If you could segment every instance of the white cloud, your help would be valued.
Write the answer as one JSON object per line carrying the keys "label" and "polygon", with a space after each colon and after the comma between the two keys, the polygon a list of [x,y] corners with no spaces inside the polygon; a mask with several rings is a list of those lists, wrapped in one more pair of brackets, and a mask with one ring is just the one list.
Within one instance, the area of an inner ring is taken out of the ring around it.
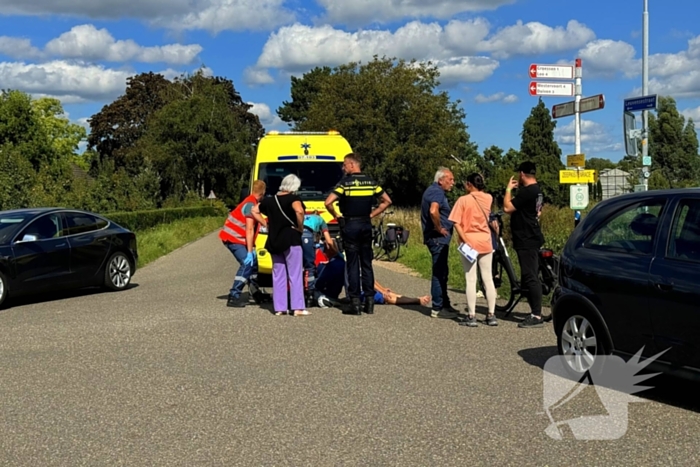
{"label": "white cloud", "polygon": [[298,73],[320,65],[334,66],[352,61],[370,61],[374,55],[433,61],[441,68],[441,81],[446,83],[483,81],[492,75],[499,64],[494,58],[478,55],[488,51],[495,57],[507,57],[519,54],[526,55],[553,52],[579,47],[595,35],[591,30],[575,21],[570,21],[566,28],[554,28],[538,23],[518,24],[501,30],[488,39],[490,26],[485,19],[474,19],[467,21],[451,21],[443,27],[437,23],[410,22],[394,31],[373,29],[348,32],[325,25],[314,27],[297,23],[281,28],[270,35],[255,66],[246,70],[246,78],[250,83],[263,84],[274,81],[267,70],[275,68],[291,73]]}
{"label": "white cloud", "polygon": [[265,84],[269,84],[274,82],[274,78],[264,69],[258,69],[253,67],[249,67],[244,70],[244,80],[247,84],[252,86]]}
{"label": "white cloud", "polygon": [[127,77],[134,74],[126,71],[111,69],[96,65],[92,65],[78,62],[69,62],[60,60],[39,64],[29,64],[22,62],[0,62],[0,80],[6,88],[16,89],[31,93],[39,93],[76,101],[85,100],[105,100],[115,97],[124,91]]}
{"label": "white cloud", "polygon": [[[660,79],[654,78],[650,79],[648,84],[649,94],[657,94],[667,96],[671,96],[675,98],[693,98],[700,97],[700,65],[699,68],[689,72]],[[641,86],[633,91],[632,95],[641,95]]]}
{"label": "white cloud", "polygon": [[[285,0],[194,0],[195,10],[180,17],[170,18],[159,18],[153,23],[177,30],[197,30],[201,29],[216,33],[226,30],[268,30],[274,27],[291,22],[295,19],[294,13],[284,7]],[[162,4],[167,7],[168,2]]]}
{"label": "white cloud", "polygon": [[605,40],[597,40],[590,42],[578,52],[578,56],[582,59],[583,77],[593,77],[597,76],[614,77],[621,73],[629,78],[636,76],[640,72],[641,66],[641,60],[634,58],[636,53],[633,46],[623,41]]}
{"label": "white cloud", "polygon": [[[618,151],[622,150],[623,144],[620,139],[610,133],[608,127],[602,124],[588,120],[581,119],[581,147],[583,152],[587,154],[608,151]],[[561,145],[568,146],[575,146],[575,120],[571,118],[569,123],[563,126],[557,126],[554,133],[556,141]]]}
{"label": "white cloud", "polygon": [[[54,97],[60,99],[63,104],[68,104],[92,101],[111,101],[125,92],[127,78],[136,74],[132,70],[122,69],[112,69],[99,65],[76,61],[55,60],[39,64],[20,62],[0,62],[0,82],[6,88],[19,90],[28,93],[37,98],[42,97]],[[181,71],[168,69],[158,72],[169,79],[182,75]]]}
{"label": "white cloud", "polygon": [[479,94],[474,98],[477,103],[491,103],[495,102],[512,103],[517,102],[518,98],[516,95],[512,94],[507,95],[503,92],[499,92],[491,95],[487,95]]}
{"label": "white cloud", "polygon": [[492,37],[480,45],[480,51],[491,52],[495,58],[506,58],[516,55],[530,55],[560,52],[580,47],[595,38],[595,34],[591,29],[575,20],[570,20],[565,28],[559,26],[554,28],[538,22],[523,23],[519,21],[514,25],[501,29]]}
{"label": "white cloud", "polygon": [[262,125],[267,128],[274,127],[274,128],[282,126],[285,123],[274,113],[272,111],[268,105],[263,103],[256,103],[250,102],[247,104],[252,105],[250,112],[258,116]]}
{"label": "white cloud", "polygon": [[0,15],[33,15],[37,16],[60,15],[83,18],[108,19],[133,18],[143,20],[155,25],[168,27],[174,30],[184,30],[203,29],[215,33],[225,30],[266,30],[293,21],[293,13],[284,7],[285,0],[142,0],[126,3],[122,0],[36,0],[21,2],[10,0],[0,0]]}
{"label": "white cloud", "polygon": [[445,19],[460,13],[490,10],[494,10],[504,5],[513,4],[517,0],[410,0],[406,1],[388,0],[316,0],[320,5],[325,8],[326,12],[324,19],[330,22],[356,26],[375,22],[381,23],[408,18],[417,18],[424,17],[428,18]]}
{"label": "white cloud", "polygon": [[[653,54],[649,56],[649,94],[655,94],[670,95],[677,98],[685,98],[700,97],[700,35],[689,40],[687,49],[674,54],[667,53],[659,54]],[[600,76],[615,77],[621,74],[627,78],[636,78],[640,76],[642,71],[641,59],[637,58],[634,47],[622,41],[599,40],[590,43],[578,52],[583,60],[584,77],[590,74]],[[636,96],[641,95],[641,87],[633,90],[628,96]]]}
{"label": "white cloud", "polygon": [[84,118],[79,118],[75,123],[81,126],[82,126],[88,130],[90,130],[90,125],[88,121],[89,119],[89,117],[82,117]]}
{"label": "white cloud", "polygon": [[700,122],[700,105],[699,107],[685,109],[685,110],[681,111],[681,114],[685,116],[687,118],[691,118],[696,122]]}
{"label": "white cloud", "polygon": [[162,46],[147,47],[141,46],[132,40],[117,40],[105,29],[97,29],[94,25],[86,24],[73,27],[71,30],[48,42],[44,48],[48,55],[87,60],[100,60],[116,62],[136,61],[149,63],[162,62],[176,64],[189,64],[202,51],[202,47],[197,44],[186,45],[176,44],[170,44]]}
{"label": "white cloud", "polygon": [[450,86],[458,83],[469,82],[480,82],[485,80],[491,76],[499,65],[497,61],[487,57],[458,57],[453,59],[443,60],[433,60],[440,72],[439,80],[443,85]]}
{"label": "white cloud", "polygon": [[41,51],[32,45],[30,39],[4,36],[0,36],[0,55],[3,55],[14,58],[20,58],[29,59],[41,56]]}

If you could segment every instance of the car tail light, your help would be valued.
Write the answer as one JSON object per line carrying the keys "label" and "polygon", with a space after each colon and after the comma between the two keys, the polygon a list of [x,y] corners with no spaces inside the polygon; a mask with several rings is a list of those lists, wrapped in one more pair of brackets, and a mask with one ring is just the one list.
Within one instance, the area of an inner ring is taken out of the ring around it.
{"label": "car tail light", "polygon": [[544,250],[540,250],[540,256],[544,258],[549,258],[553,257],[553,251],[548,249]]}

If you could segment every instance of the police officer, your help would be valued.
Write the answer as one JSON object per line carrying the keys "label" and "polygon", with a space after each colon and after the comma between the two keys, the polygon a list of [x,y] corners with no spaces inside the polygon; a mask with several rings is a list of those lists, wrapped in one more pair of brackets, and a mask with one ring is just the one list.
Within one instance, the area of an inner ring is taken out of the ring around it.
{"label": "police officer", "polygon": [[[392,202],[390,198],[372,178],[362,173],[360,156],[355,153],[350,153],[344,157],[343,170],[346,174],[324,202],[329,213],[339,221],[346,257],[346,264],[348,280],[348,296],[351,302],[351,308],[343,312],[345,314],[360,315],[363,311],[368,314],[374,314],[374,276],[372,266],[373,253],[372,246],[372,228],[371,219],[382,213]],[[339,200],[339,206],[342,216],[338,215],[333,206],[335,200]],[[380,199],[378,208],[371,210],[376,198]],[[361,292],[365,293],[364,311],[361,300]]]}

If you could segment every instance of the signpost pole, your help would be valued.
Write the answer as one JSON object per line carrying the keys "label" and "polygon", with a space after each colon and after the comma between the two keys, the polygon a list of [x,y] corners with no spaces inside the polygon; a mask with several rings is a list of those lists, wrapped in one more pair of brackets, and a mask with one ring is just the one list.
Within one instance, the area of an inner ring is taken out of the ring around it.
{"label": "signpost pole", "polygon": [[574,106],[575,118],[575,154],[581,154],[581,130],[580,107],[580,103],[582,95],[582,76],[581,59],[577,58],[575,62],[575,102]]}
{"label": "signpost pole", "polygon": [[[643,46],[642,65],[643,69],[642,76],[642,95],[647,97],[648,91],[648,36],[649,32],[648,15],[648,0],[643,0],[644,4],[643,19]],[[643,123],[642,138],[642,151],[643,163],[647,161],[648,151],[648,110],[644,110],[642,116]],[[648,177],[642,176],[644,188],[646,192],[648,189]],[[643,169],[643,173],[647,173],[650,171],[650,167],[644,165]]]}
{"label": "signpost pole", "polygon": [[[575,99],[574,103],[575,121],[575,154],[581,154],[581,120],[580,103],[582,95],[582,76],[581,59],[577,58],[575,61]],[[582,167],[575,167],[578,171],[582,169]]]}

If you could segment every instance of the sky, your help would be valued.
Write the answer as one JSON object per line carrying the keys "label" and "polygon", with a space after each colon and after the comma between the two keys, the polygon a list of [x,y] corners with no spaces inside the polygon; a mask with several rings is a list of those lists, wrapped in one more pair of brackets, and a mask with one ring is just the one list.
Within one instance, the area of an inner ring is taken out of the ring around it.
{"label": "sky", "polygon": [[[159,72],[170,78],[205,67],[207,72],[230,79],[268,131],[288,129],[274,112],[290,96],[290,76],[300,76],[313,67],[371,60],[374,55],[432,61],[441,69],[441,88],[463,103],[470,135],[481,151],[491,145],[519,148],[522,125],[538,99],[529,94],[531,64],[573,64],[576,57],[582,60],[582,97],[604,94],[605,108],[582,114],[581,152],[588,157],[604,157],[616,161],[623,157],[623,99],[642,95],[642,22],[643,0],[590,0],[586,2],[533,0],[146,0],[34,0],[23,2],[0,0],[0,88],[24,90],[35,97],[52,96],[61,99],[69,119],[87,126],[87,119],[125,92],[127,77],[143,72]],[[649,1],[649,94],[674,96],[682,114],[700,121],[700,5],[693,0]],[[555,135],[564,156],[574,153],[574,117],[558,118]],[[542,97],[548,107],[570,101],[573,97]]]}

